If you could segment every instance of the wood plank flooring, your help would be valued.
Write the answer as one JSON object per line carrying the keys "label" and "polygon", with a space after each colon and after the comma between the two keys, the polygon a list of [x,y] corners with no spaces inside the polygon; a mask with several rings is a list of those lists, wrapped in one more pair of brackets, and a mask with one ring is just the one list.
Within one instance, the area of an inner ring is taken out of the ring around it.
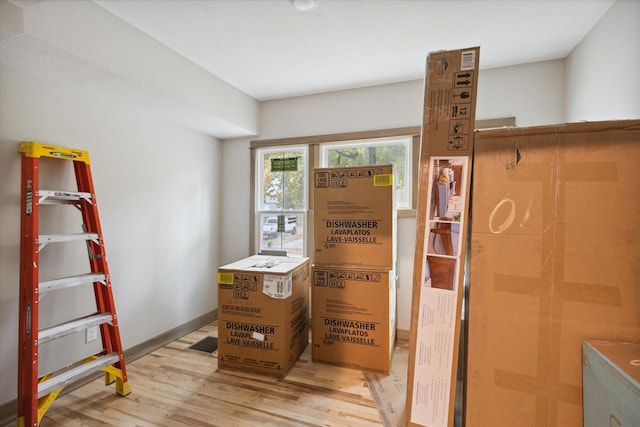
{"label": "wood plank flooring", "polygon": [[217,322],[212,323],[128,364],[127,369],[132,392],[128,397],[119,397],[112,386],[105,386],[102,378],[57,399],[42,420],[41,427],[66,426],[169,426],[173,427],[214,426],[226,427],[239,426],[383,426],[363,373],[358,370],[311,362],[311,345],[309,344],[297,363],[285,378],[281,380],[247,373],[228,370],[218,370],[217,357],[187,348],[207,336],[217,336]]}

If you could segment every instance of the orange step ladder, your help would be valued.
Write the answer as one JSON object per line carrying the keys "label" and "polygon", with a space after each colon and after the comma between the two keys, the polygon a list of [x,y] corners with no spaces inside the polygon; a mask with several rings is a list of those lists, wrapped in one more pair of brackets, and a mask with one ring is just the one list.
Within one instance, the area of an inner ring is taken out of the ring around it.
{"label": "orange step ladder", "polygon": [[[105,372],[105,384],[116,383],[116,392],[125,397],[131,390],[127,377],[115,306],[104,246],[88,153],[84,151],[31,142],[21,142],[17,150],[22,153],[20,286],[19,328],[18,393],[17,427],[37,426],[48,409],[65,386],[90,376],[101,370]],[[54,372],[39,376],[38,363],[42,344],[93,327],[99,327],[102,341],[102,351]],[[46,293],[81,285],[92,285],[94,289],[96,312],[92,314],[51,327],[39,329],[39,300]],[[90,273],[39,282],[39,253],[47,244],[56,244],[74,241],[86,241]],[[39,230],[40,206],[49,204],[68,205],[78,208],[82,215],[82,233],[40,235]],[[41,156],[64,160],[72,160],[77,184],[77,191],[65,191],[43,190],[39,189],[39,165]]]}

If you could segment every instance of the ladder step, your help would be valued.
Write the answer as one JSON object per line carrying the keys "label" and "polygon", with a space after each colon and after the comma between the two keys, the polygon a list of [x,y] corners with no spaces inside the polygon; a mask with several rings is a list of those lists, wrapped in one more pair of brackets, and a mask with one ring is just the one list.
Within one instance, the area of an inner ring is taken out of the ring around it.
{"label": "ladder step", "polygon": [[72,203],[83,199],[91,201],[92,195],[91,193],[85,192],[59,191],[53,190],[38,190],[39,204],[57,204]]}
{"label": "ladder step", "polygon": [[99,313],[97,314],[91,315],[65,323],[40,331],[38,335],[38,339],[40,344],[86,329],[90,327],[107,323],[112,321],[113,317],[111,313]]}
{"label": "ladder step", "polygon": [[37,243],[41,245],[45,245],[49,243],[65,242],[83,240],[97,240],[99,236],[97,233],[73,233],[71,234],[60,234],[44,235],[40,235]]}
{"label": "ladder step", "polygon": [[89,273],[85,274],[51,280],[39,283],[39,293],[42,294],[52,291],[96,282],[104,282],[106,277],[104,273]]}
{"label": "ladder step", "polygon": [[38,398],[46,395],[65,386],[88,376],[98,371],[119,361],[119,355],[116,351],[109,354],[101,356],[89,362],[81,364],[77,366],[52,377],[38,384]]}
{"label": "ladder step", "polygon": [[76,161],[86,163],[88,166],[90,163],[89,158],[89,154],[87,151],[51,145],[32,141],[22,141],[18,147],[18,151],[24,153],[25,157],[32,158],[49,157],[59,159]]}

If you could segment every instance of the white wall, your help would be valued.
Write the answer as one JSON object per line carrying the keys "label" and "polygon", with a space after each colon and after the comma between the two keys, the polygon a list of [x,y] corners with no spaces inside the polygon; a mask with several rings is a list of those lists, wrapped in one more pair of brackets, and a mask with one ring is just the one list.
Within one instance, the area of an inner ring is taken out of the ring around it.
{"label": "white wall", "polygon": [[249,225],[252,221],[250,213],[250,200],[251,194],[250,187],[250,139],[241,138],[237,139],[224,141],[222,145],[222,178],[220,182],[222,190],[221,215],[221,225],[220,265],[224,265],[249,256],[249,244],[251,239],[249,231]]}
{"label": "white wall", "polygon": [[22,7],[0,0],[0,28],[3,36],[0,40],[0,58],[3,63],[41,77],[86,88],[101,94],[119,94],[128,103],[163,114],[169,119],[183,126],[221,138],[229,138],[256,134],[259,104],[256,100],[201,68],[146,34],[123,21],[104,8],[110,6],[110,2],[101,2],[66,0],[31,2],[18,2]]}
{"label": "white wall", "polygon": [[[215,280],[219,254],[220,190],[221,143],[214,138],[178,126],[144,110],[107,97],[98,97],[72,87],[48,82],[2,64],[0,75],[0,343],[0,404],[16,398],[19,288],[20,155],[16,150],[20,140],[31,140],[89,150],[124,348],[132,347],[217,308]],[[51,244],[42,250],[40,268],[41,277],[56,278],[60,274],[66,275],[61,266],[88,271],[86,250],[64,250]],[[80,310],[84,290],[72,289],[46,295],[42,301],[42,321],[60,322],[61,306],[74,313]],[[43,188],[54,181],[68,190],[74,175],[64,168],[66,162],[42,158]],[[44,221],[40,231],[79,232],[80,224],[63,215],[64,221]],[[83,343],[84,334],[77,334],[65,343],[61,353],[73,360],[88,349]],[[58,359],[46,355],[46,343],[42,349],[44,366],[55,366]],[[45,209],[62,209],[58,207],[42,207],[41,218],[47,217]],[[88,304],[93,302],[93,294],[89,292]]]}
{"label": "white wall", "polygon": [[423,81],[411,81],[401,83],[297,97],[271,101],[262,103],[259,118],[259,127],[260,139],[267,139],[317,135],[377,129],[412,126],[421,124],[423,89]]}
{"label": "white wall", "polygon": [[583,121],[629,119],[640,119],[640,33],[640,0],[618,0],[595,27],[572,52],[567,59],[566,116],[568,122]]}
{"label": "white wall", "polygon": [[[262,103],[260,118],[260,139],[282,138],[414,126],[420,126],[422,117],[424,85],[423,81],[411,81],[402,83],[270,101]],[[486,119],[508,116],[516,116],[518,124],[524,126],[558,123],[563,123],[564,61],[558,60],[505,68],[481,71],[479,77],[477,119]],[[248,176],[250,164],[249,139],[227,140],[223,144],[223,162],[226,167],[233,167],[233,174],[225,174],[225,178],[234,177],[223,182],[223,241],[233,243],[225,246],[224,252],[239,258],[249,255],[249,245],[248,225],[251,220],[248,197],[243,196],[250,191]],[[415,244],[416,218],[399,218],[398,223],[398,328],[408,330],[410,323],[411,289]]]}
{"label": "white wall", "polygon": [[476,119],[488,119],[502,117],[516,117],[516,125],[522,127],[563,123],[565,70],[564,60],[556,60],[481,71],[479,75],[477,107]]}

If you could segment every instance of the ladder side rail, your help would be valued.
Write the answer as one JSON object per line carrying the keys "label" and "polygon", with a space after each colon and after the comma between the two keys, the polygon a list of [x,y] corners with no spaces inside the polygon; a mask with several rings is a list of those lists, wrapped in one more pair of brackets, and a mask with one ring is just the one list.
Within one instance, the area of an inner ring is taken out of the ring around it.
{"label": "ladder side rail", "polygon": [[[87,249],[89,258],[90,270],[93,273],[103,273],[105,277],[104,286],[110,286],[108,271],[102,269],[97,260],[106,256],[105,254],[101,227],[95,226],[96,222],[92,218],[97,215],[97,203],[95,199],[95,192],[91,178],[90,170],[90,166],[82,162],[73,161],[73,165],[75,173],[78,192],[90,194],[92,198],[87,198],[79,201],[79,206],[82,216],[84,233],[97,234],[97,239],[91,241],[87,241]],[[110,309],[115,307],[108,307],[102,287],[98,282],[93,282],[96,307],[98,312],[103,313],[109,312],[114,313]],[[107,354],[114,351],[114,347],[109,325],[100,325],[100,336],[103,348]]]}
{"label": "ladder side rail", "polygon": [[107,262],[102,230],[98,214],[98,204],[95,193],[90,164],[79,161],[73,161],[78,191],[90,193],[92,197],[91,203],[85,199],[80,201],[82,216],[87,232],[98,233],[98,242],[88,241],[90,263],[92,272],[100,272],[105,274],[105,286],[98,282],[94,283],[96,302],[100,311],[110,312],[113,316],[111,324],[104,324],[100,326],[102,334],[103,346],[107,353],[118,351],[120,360],[113,365],[121,370],[123,382],[128,382],[125,366],[123,350],[119,330],[119,324],[113,295],[110,275]]}
{"label": "ladder side rail", "polygon": [[[83,232],[95,234],[99,237],[91,241],[87,241],[87,249],[89,258],[90,270],[94,273],[103,273],[105,276],[104,286],[109,286],[109,279],[108,272],[101,268],[97,260],[105,257],[103,241],[101,228],[95,226],[96,222],[92,218],[97,215],[97,204],[95,198],[95,193],[91,179],[89,165],[81,162],[73,162],[75,173],[78,191],[87,193],[91,195],[91,199],[80,200],[79,207],[82,215],[83,223]],[[99,284],[95,281],[94,286],[95,301],[98,312],[103,313],[109,312],[113,313],[108,306],[104,293]],[[100,336],[103,348],[108,353],[114,352],[114,346],[109,325],[100,325]]]}
{"label": "ladder side rail", "polygon": [[36,196],[39,184],[39,159],[26,156],[22,156],[21,211],[21,232],[19,334],[18,381],[18,418],[24,420],[24,426],[34,426],[38,424],[38,347],[39,298],[38,287],[39,248],[37,244],[39,228],[38,223],[39,202]]}
{"label": "ladder side rail", "polygon": [[[102,280],[93,282],[94,295],[97,312],[102,313],[111,313],[105,298],[105,288],[110,286],[108,271],[106,273],[95,260],[104,256],[104,251],[99,250],[103,245],[102,236],[94,232],[98,237],[86,242],[89,262],[91,274],[101,274]],[[100,336],[103,348],[105,352],[110,353],[114,351],[114,347],[110,325],[99,325],[100,329]],[[83,218],[83,229],[85,233],[88,228],[86,223],[89,219],[86,213],[86,206],[80,206]]]}

